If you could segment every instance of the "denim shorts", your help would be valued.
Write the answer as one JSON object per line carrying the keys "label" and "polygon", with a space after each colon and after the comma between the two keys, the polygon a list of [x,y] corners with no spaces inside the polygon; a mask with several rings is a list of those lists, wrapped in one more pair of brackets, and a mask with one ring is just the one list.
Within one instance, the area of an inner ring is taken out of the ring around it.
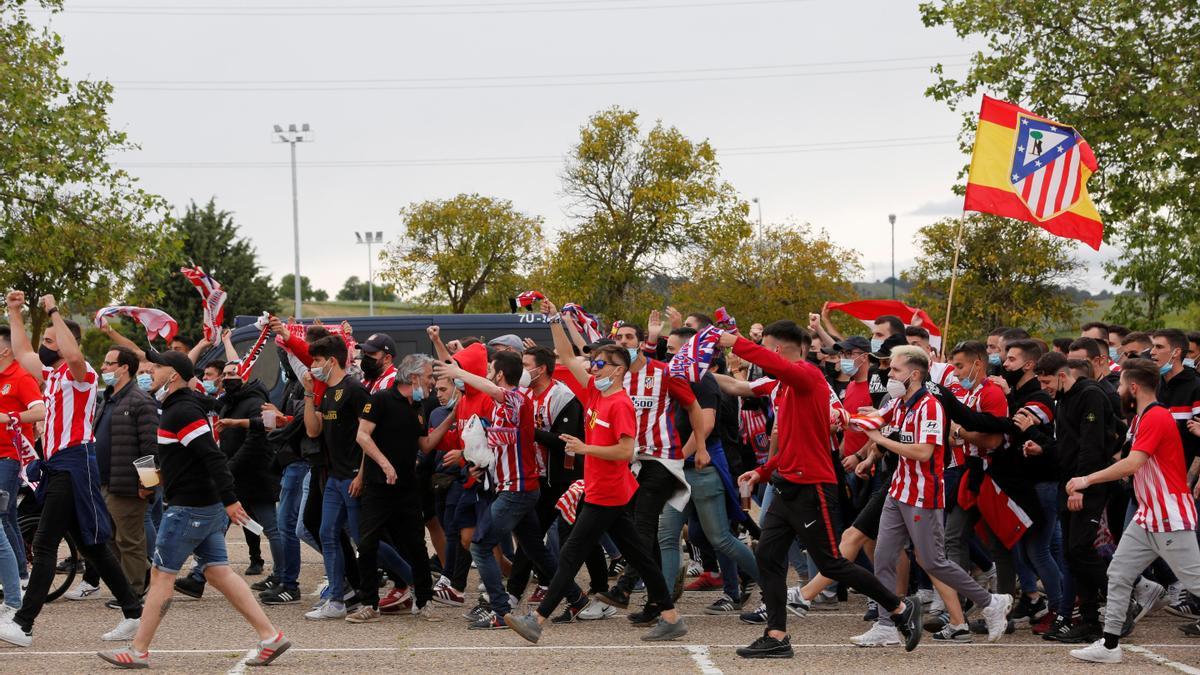
{"label": "denim shorts", "polygon": [[164,512],[158,532],[153,557],[154,568],[176,575],[181,569],[190,554],[195,556],[197,570],[202,571],[210,565],[229,565],[224,535],[229,525],[229,519],[224,507],[219,503],[204,507],[169,506]]}

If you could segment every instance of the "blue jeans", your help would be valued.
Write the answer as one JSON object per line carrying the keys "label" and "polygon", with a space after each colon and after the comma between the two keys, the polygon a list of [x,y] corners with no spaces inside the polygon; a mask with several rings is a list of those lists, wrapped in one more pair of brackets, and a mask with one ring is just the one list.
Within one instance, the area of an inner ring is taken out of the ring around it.
{"label": "blue jeans", "polygon": [[1046,481],[1033,484],[1041,510],[1042,522],[1029,530],[1021,540],[1019,555],[1014,555],[1021,581],[1022,590],[1026,593],[1036,592],[1038,578],[1040,578],[1050,607],[1060,607],[1063,589],[1062,573],[1051,551],[1051,547],[1058,519],[1058,495],[1059,485],[1057,481]]}
{"label": "blue jeans", "polygon": [[13,459],[0,459],[0,489],[8,492],[10,496],[8,509],[0,516],[3,520],[3,526],[7,541],[14,554],[20,577],[28,578],[28,568],[24,544],[17,521],[18,492],[21,484],[20,477],[20,465],[18,461]]}
{"label": "blue jeans", "polygon": [[[346,591],[344,587],[346,563],[342,554],[340,532],[345,528],[356,545],[359,540],[359,499],[349,495],[348,488],[353,479],[341,479],[330,476],[325,485],[322,504],[322,517],[320,531],[321,548],[325,569],[329,584],[329,600],[341,603]],[[379,560],[385,570],[410,584],[412,580],[412,570],[391,545],[382,542],[379,547]],[[419,565],[427,565],[426,561],[415,561]]]}
{"label": "blue jeans", "polygon": [[[738,569],[757,581],[759,576],[758,567],[754,555],[747,546],[732,534],[725,504],[726,496],[720,476],[716,468],[709,466],[702,469],[684,467],[685,478],[691,487],[691,497],[683,513],[668,504],[664,509],[659,522],[658,540],[661,551],[663,575],[668,588],[672,588],[679,572],[680,562],[680,535],[688,513],[695,511],[705,535],[717,553],[726,555],[737,564]],[[732,580],[736,588],[737,576],[735,572]]]}
{"label": "blue jeans", "polygon": [[161,485],[154,488],[154,494],[146,511],[144,521],[144,525],[147,544],[147,557],[152,558],[157,538],[157,532],[163,516],[163,511],[164,507],[163,502],[162,489]]}
{"label": "blue jeans", "polygon": [[[488,508],[482,512],[471,547],[471,554],[488,594],[493,611],[499,618],[511,612],[508,594],[504,587],[499,567],[492,550],[502,541],[515,536],[519,544],[531,561],[535,570],[544,579],[553,579],[557,570],[557,563],[546,548],[535,509],[539,496],[539,490],[526,492],[506,491],[499,492]],[[572,581],[567,589],[566,597],[573,604],[578,604],[583,595],[581,589]]]}
{"label": "blue jeans", "polygon": [[321,552],[321,547],[316,538],[305,526],[303,515],[305,513],[306,505],[310,497],[313,476],[310,470],[306,477],[302,482],[302,487],[298,510],[298,515],[295,526],[295,534],[298,540],[303,542],[318,552]]}
{"label": "blue jeans", "polygon": [[[17,557],[13,548],[7,536],[0,534],[0,582],[3,586],[4,592],[4,602],[7,606],[17,609],[21,607],[22,594],[20,572],[22,568],[18,566]],[[16,499],[15,493],[10,493],[9,500],[15,503]]]}
{"label": "blue jeans", "polygon": [[273,573],[281,585],[289,588],[298,586],[298,577],[300,569],[300,541],[297,535],[297,524],[300,519],[301,498],[307,486],[309,467],[306,462],[301,461],[291,463],[285,467],[281,479],[281,486],[276,518],[280,544],[278,555],[272,544]]}
{"label": "blue jeans", "polygon": [[201,572],[211,565],[229,565],[225,541],[225,533],[229,525],[229,519],[222,503],[201,507],[170,506],[166,509],[157,537],[153,559],[154,567],[166,573],[177,574],[189,555],[194,555],[197,567]]}

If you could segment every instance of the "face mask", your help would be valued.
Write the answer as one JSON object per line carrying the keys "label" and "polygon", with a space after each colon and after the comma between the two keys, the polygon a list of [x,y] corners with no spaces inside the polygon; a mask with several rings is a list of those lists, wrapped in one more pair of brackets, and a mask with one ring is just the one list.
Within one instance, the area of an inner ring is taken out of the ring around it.
{"label": "face mask", "polygon": [[202,380],[202,386],[207,394],[211,396],[216,394],[216,385],[214,381],[208,380]]}
{"label": "face mask", "polygon": [[523,388],[528,388],[532,380],[528,370],[523,369],[521,376],[519,380],[519,386]]}
{"label": "face mask", "polygon": [[1119,361],[1119,352],[1117,347],[1109,346],[1108,351],[1109,359],[1114,362]]}
{"label": "face mask", "polygon": [[311,371],[313,378],[322,382],[327,382],[329,378],[329,366],[322,368],[312,368]]}
{"label": "face mask", "polygon": [[974,389],[975,381],[970,375],[974,370],[974,366],[972,366],[972,370],[968,371],[968,375],[960,378],[960,383],[963,388],[969,391]]}
{"label": "face mask", "polygon": [[137,375],[137,386],[144,391],[150,391],[152,384],[152,376],[147,373],[142,373]]}
{"label": "face mask", "polygon": [[827,362],[819,365],[823,370],[825,374],[828,378],[837,378],[839,371],[837,364]]}
{"label": "face mask", "polygon": [[60,360],[59,351],[52,350],[44,345],[41,345],[38,352],[39,358],[43,365],[47,367],[51,367]]}
{"label": "face mask", "polygon": [[884,340],[877,338],[872,338],[870,342],[871,346],[871,352],[875,353],[879,352],[883,344]]}
{"label": "face mask", "polygon": [[114,385],[116,381],[116,372],[101,372],[101,378],[105,385],[110,387]]}
{"label": "face mask", "polygon": [[224,389],[227,394],[236,394],[241,390],[244,384],[240,378],[230,378],[222,380]]}
{"label": "face mask", "polygon": [[361,368],[367,379],[374,380],[378,378],[382,371],[381,365],[377,359],[364,356],[361,362]]}
{"label": "face mask", "polygon": [[990,353],[988,356],[988,361],[989,365],[994,366],[999,366],[1001,363],[1001,356],[997,353]]}
{"label": "face mask", "polygon": [[454,378],[453,383],[456,389],[460,391],[465,391],[465,382],[460,378]]}
{"label": "face mask", "polygon": [[639,353],[639,349],[635,347],[636,348],[627,348],[628,356],[629,354],[630,363],[633,363],[637,358]]}
{"label": "face mask", "polygon": [[162,402],[168,396],[169,392],[167,388],[169,383],[165,384],[156,391],[154,395],[157,401]]}
{"label": "face mask", "polygon": [[844,375],[852,376],[857,372],[858,368],[855,364],[854,360],[844,358],[839,361],[839,369]]}
{"label": "face mask", "polygon": [[418,385],[414,385],[412,389],[412,398],[414,402],[422,402],[425,398],[425,393],[424,388]]}
{"label": "face mask", "polygon": [[1195,368],[1195,360],[1191,358],[1183,358],[1183,366],[1189,368]]}
{"label": "face mask", "polygon": [[907,391],[907,387],[903,381],[890,378],[886,386],[887,393],[894,399],[902,399],[905,395]]}
{"label": "face mask", "polygon": [[1010,388],[1016,388],[1024,374],[1024,369],[1010,370],[1006,368],[1001,368],[1001,375]]}
{"label": "face mask", "polygon": [[1171,362],[1164,363],[1159,369],[1160,375],[1167,375],[1171,371],[1172,367]]}
{"label": "face mask", "polygon": [[609,377],[603,377],[595,380],[595,385],[598,390],[603,392],[607,390],[613,383],[613,378]]}

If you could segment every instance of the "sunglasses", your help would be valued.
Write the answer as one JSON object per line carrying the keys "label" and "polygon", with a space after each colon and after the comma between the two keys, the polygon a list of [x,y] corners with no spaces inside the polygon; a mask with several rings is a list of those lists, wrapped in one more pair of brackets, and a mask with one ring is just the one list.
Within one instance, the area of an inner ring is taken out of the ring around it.
{"label": "sunglasses", "polygon": [[607,361],[602,359],[597,359],[589,362],[589,366],[593,369],[602,369],[610,365],[619,365],[614,362]]}

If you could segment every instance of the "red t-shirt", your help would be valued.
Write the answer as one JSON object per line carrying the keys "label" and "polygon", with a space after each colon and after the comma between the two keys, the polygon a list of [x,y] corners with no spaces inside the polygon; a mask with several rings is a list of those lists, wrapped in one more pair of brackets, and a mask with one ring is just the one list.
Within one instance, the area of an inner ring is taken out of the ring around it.
{"label": "red t-shirt", "polygon": [[1140,452],[1148,455],[1147,461],[1134,473],[1132,481],[1138,508],[1132,521],[1150,532],[1192,531],[1197,525],[1196,506],[1187,484],[1184,452],[1178,428],[1169,410],[1158,403],[1149,407],[1133,421],[1131,452]]}
{"label": "red t-shirt", "polygon": [[[596,446],[608,446],[617,445],[622,437],[634,438],[637,431],[635,410],[631,400],[624,390],[605,397],[595,386],[593,377],[589,382],[583,399],[585,403],[585,444]],[[638,486],[626,460],[604,460],[589,454],[584,456],[584,502],[600,506],[623,506],[631,500]]]}
{"label": "red t-shirt", "polygon": [[[26,371],[14,360],[9,367],[0,373],[0,412],[13,417],[37,405],[43,404],[43,398],[36,379]],[[0,459],[19,459],[18,452],[13,439],[5,427],[0,427]],[[19,424],[21,432],[32,445],[34,439],[34,424]]]}
{"label": "red t-shirt", "polygon": [[[857,414],[860,407],[872,407],[868,380],[864,379],[863,381],[850,381],[845,390],[842,401],[843,408],[851,415]],[[847,425],[843,438],[843,456],[853,454],[865,446],[869,439],[866,434]]]}

